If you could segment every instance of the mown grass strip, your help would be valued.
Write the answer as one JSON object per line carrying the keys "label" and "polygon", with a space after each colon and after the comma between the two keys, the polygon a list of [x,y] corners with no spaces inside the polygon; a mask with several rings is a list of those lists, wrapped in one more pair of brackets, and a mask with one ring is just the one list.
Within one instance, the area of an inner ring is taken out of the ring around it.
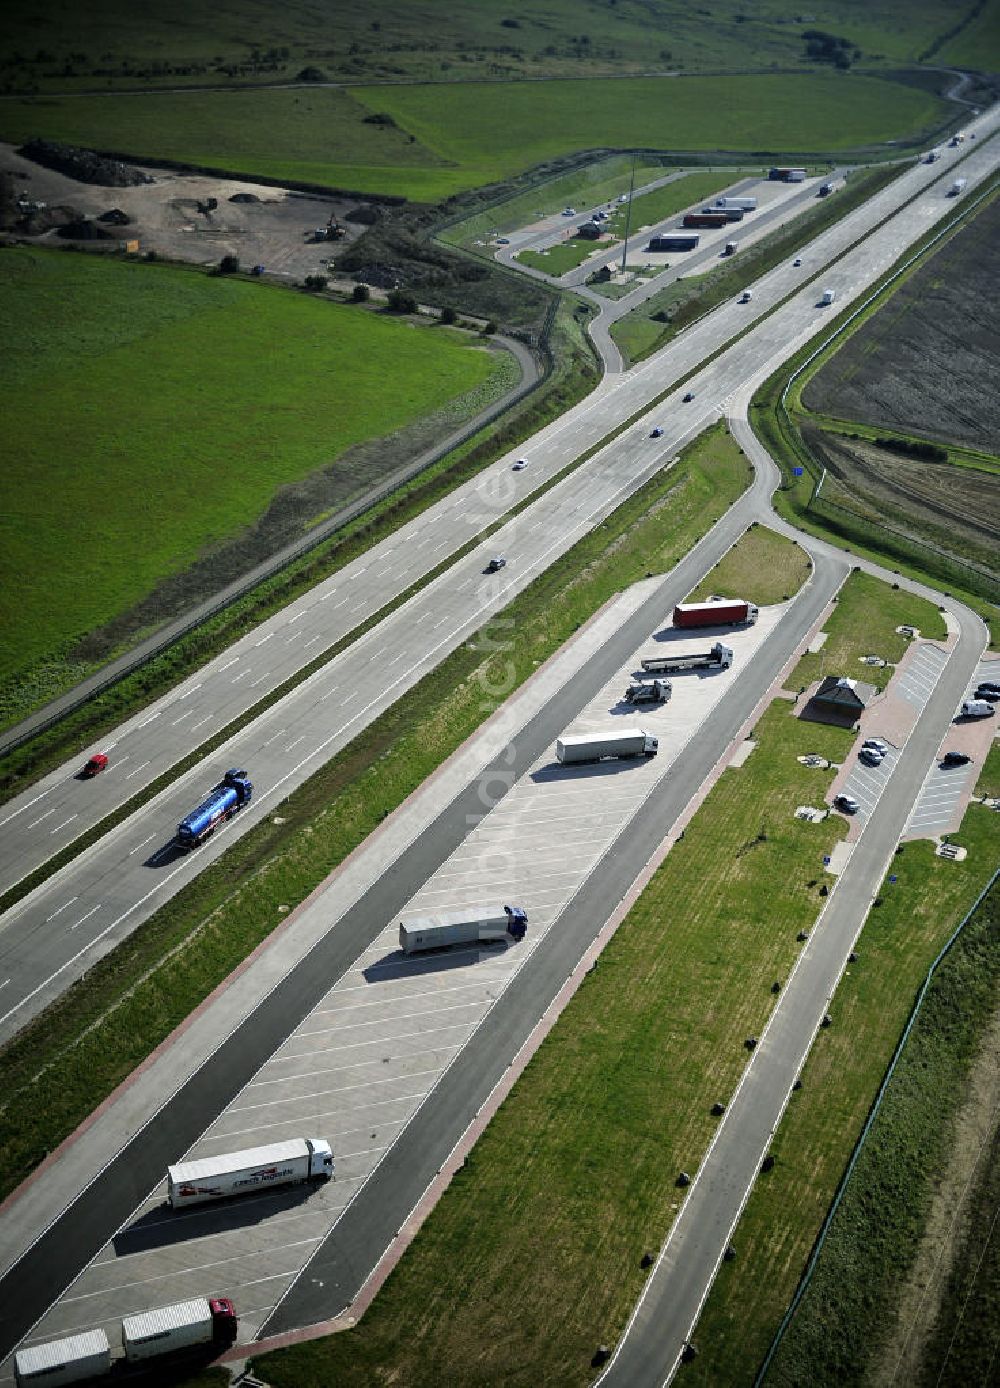
{"label": "mown grass strip", "polygon": [[[684,1373],[696,1385],[751,1383],[787,1307],[930,962],[989,878],[995,865],[995,816],[973,804],[955,840],[969,848],[969,857],[958,865],[935,857],[930,842],[908,844],[891,866],[898,882],[886,886],[859,939],[857,962],[849,966],[830,1006],[834,1024],[819,1035],[771,1149],[776,1165],[754,1187],[733,1239],[737,1259],[722,1266],[695,1333],[699,1355]],[[926,1067],[919,1109],[886,1112],[886,1136],[870,1134],[870,1160],[855,1170],[853,1202],[843,1202],[843,1236],[831,1251],[828,1272],[809,1293],[811,1329],[777,1357],[768,1383],[860,1383],[866,1342],[876,1344],[905,1260],[902,1251],[918,1235],[946,1119],[962,1096],[961,1071],[971,1036],[995,1002],[997,947],[979,942],[958,975],[964,981],[932,1025],[917,1064]],[[968,985],[968,1018],[963,1000]]]}
{"label": "mown grass strip", "polygon": [[512,647],[485,658],[471,641],[454,653],[280,806],[279,812],[247,834],[0,1051],[0,1194],[9,1191],[111,1091],[280,921],[289,907],[304,897],[456,748],[491,712],[482,690],[511,687],[511,671],[519,684],[613,594],[651,571],[668,571],[749,485],[750,465],[722,427],[718,425],[686,449],[679,463],[647,484],[547,570],[504,611],[504,633],[513,632]]}
{"label": "mown grass strip", "polygon": [[751,526],[715,567],[687,597],[688,602],[708,601],[713,595],[741,598],[761,606],[786,600],[797,592],[811,571],[811,560],[798,543],[753,521]]}

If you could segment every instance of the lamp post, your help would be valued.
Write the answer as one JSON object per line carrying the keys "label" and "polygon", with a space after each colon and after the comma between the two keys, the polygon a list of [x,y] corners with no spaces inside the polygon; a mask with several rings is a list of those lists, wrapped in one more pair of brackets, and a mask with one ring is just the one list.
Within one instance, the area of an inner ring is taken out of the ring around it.
{"label": "lamp post", "polygon": [[636,155],[634,151],[632,162],[628,199],[626,207],[626,222],[623,246],[621,269],[623,276],[626,269],[627,247],[630,226],[631,208],[634,185]]}

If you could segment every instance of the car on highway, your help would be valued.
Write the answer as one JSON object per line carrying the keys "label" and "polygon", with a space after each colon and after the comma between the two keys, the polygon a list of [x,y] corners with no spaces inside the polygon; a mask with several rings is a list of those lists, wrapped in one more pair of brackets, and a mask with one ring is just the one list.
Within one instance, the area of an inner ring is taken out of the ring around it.
{"label": "car on highway", "polygon": [[683,403],[688,403],[694,399],[694,391],[689,391],[684,394],[683,399]]}
{"label": "car on highway", "polygon": [[942,760],[942,766],[955,766],[966,765],[971,761],[971,757],[967,754],[957,750],[950,750],[944,753]]}
{"label": "car on highway", "polygon": [[502,555],[496,555],[491,558],[485,570],[486,573],[494,573],[506,566],[507,562],[506,558]]}
{"label": "car on highway", "polygon": [[512,471],[518,472],[524,470],[528,465],[528,460],[524,459],[518,459],[512,467]]}
{"label": "car on highway", "polygon": [[652,438],[657,438],[662,437],[664,431],[663,428],[659,426],[655,426],[651,431],[650,436]]}
{"label": "car on highway", "polygon": [[802,261],[801,257],[796,257],[792,263],[794,268],[798,268],[802,266]]}
{"label": "car on highway", "polygon": [[880,738],[871,738],[865,740],[862,744],[862,750],[869,749],[877,752],[884,757],[890,749],[886,741]]}
{"label": "car on highway", "polygon": [[748,289],[742,292],[738,298],[737,302],[740,304],[744,304],[749,303],[752,299],[752,291]]}
{"label": "car on highway", "polygon": [[107,754],[101,753],[97,753],[90,757],[82,769],[80,774],[82,778],[89,779],[99,774],[108,767],[109,761]]}
{"label": "car on highway", "polygon": [[844,813],[853,815],[858,812],[860,808],[860,804],[854,797],[840,792],[835,798],[833,806]]}

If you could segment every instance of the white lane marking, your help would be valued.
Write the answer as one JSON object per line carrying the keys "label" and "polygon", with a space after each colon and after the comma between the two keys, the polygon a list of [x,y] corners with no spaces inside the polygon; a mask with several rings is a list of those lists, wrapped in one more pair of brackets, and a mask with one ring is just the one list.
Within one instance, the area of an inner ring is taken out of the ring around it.
{"label": "white lane marking", "polygon": [[305,643],[303,650],[314,644],[322,639],[322,634],[320,634],[315,636]]}
{"label": "white lane marking", "polygon": [[79,816],[75,813],[66,820],[62,822],[49,832],[53,835],[57,833],[68,825]]}
{"label": "white lane marking", "polygon": [[237,663],[240,657],[238,656],[230,660],[219,668],[218,674],[230,668],[233,664]]}
{"label": "white lane marking", "polygon": [[255,647],[258,647],[264,644],[271,639],[272,639],[275,633],[272,631],[268,633],[255,643]]}
{"label": "white lane marking", "polygon": [[137,730],[146,726],[159,717],[162,710],[153,713],[153,714],[142,723],[139,724]]}
{"label": "white lane marking", "polygon": [[74,902],[78,899],[78,896],[74,895],[48,917],[46,919],[46,923],[50,922],[64,910],[68,908]]}
{"label": "white lane marking", "polygon": [[194,709],[185,712],[176,720],[172,722],[171,726],[177,726],[188,718],[193,715]]}
{"label": "white lane marking", "polygon": [[335,610],[345,605],[349,600],[349,596],[345,596],[341,601],[335,604],[334,610]]}
{"label": "white lane marking", "polygon": [[304,609],[298,612],[289,618],[288,625],[292,625],[301,619],[306,614]]}
{"label": "white lane marking", "polygon": [[10,977],[0,982],[0,991],[5,987],[11,982]]}
{"label": "white lane marking", "polygon": [[55,808],[53,807],[40,816],[34,821],[30,823],[27,827],[32,828],[39,824],[45,819],[56,812]]}
{"label": "white lane marking", "polygon": [[262,750],[286,732],[286,729],[282,728],[275,732],[271,737],[261,744],[259,750]]}
{"label": "white lane marking", "polygon": [[285,751],[291,751],[295,747],[302,741],[304,740],[304,735],[298,738],[288,745],[285,749]]}
{"label": "white lane marking", "polygon": [[154,839],[158,835],[152,834],[143,840],[134,848],[130,851],[129,856],[133,856],[140,851],[143,847]]}
{"label": "white lane marking", "polygon": [[52,788],[51,787],[36,796],[4,819],[0,820],[0,827],[8,823],[44,798],[48,794]]}
{"label": "white lane marking", "polygon": [[288,639],[286,644],[290,644],[294,641],[301,638],[302,634],[303,634],[301,630],[296,630]]}
{"label": "white lane marking", "polygon": [[131,778],[138,774],[150,764],[150,761],[145,761],[128,774],[125,778],[126,780]]}
{"label": "white lane marking", "polygon": [[212,718],[212,713],[204,717],[196,723],[192,725],[190,731],[194,731]]}
{"label": "white lane marking", "polygon": [[71,930],[75,930],[101,908],[101,903],[98,903],[74,924],[71,928]]}
{"label": "white lane marking", "polygon": [[255,688],[269,677],[269,672],[266,672],[256,680],[252,682],[249,688]]}
{"label": "white lane marking", "polygon": [[178,701],[185,699],[202,687],[203,682],[199,682],[193,686],[180,696]]}
{"label": "white lane marking", "polygon": [[240,674],[235,677],[231,683],[234,684],[239,682],[252,672],[249,668],[246,669]]}
{"label": "white lane marking", "polygon": [[321,696],[320,702],[325,701],[338,692],[338,686],[333,686],[328,692]]}
{"label": "white lane marking", "polygon": [[116,759],[116,769],[120,769],[121,766],[131,759],[131,754],[126,754],[123,756]]}

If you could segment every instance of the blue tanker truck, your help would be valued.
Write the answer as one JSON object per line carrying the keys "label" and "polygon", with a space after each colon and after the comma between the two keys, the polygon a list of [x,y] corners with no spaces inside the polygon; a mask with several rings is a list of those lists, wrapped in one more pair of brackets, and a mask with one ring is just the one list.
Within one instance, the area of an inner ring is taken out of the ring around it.
{"label": "blue tanker truck", "polygon": [[205,801],[178,825],[176,837],[178,844],[187,849],[197,847],[209,837],[220,823],[231,818],[251,801],[253,788],[246,771],[239,769],[231,769],[226,772],[221,783],[215,787]]}

